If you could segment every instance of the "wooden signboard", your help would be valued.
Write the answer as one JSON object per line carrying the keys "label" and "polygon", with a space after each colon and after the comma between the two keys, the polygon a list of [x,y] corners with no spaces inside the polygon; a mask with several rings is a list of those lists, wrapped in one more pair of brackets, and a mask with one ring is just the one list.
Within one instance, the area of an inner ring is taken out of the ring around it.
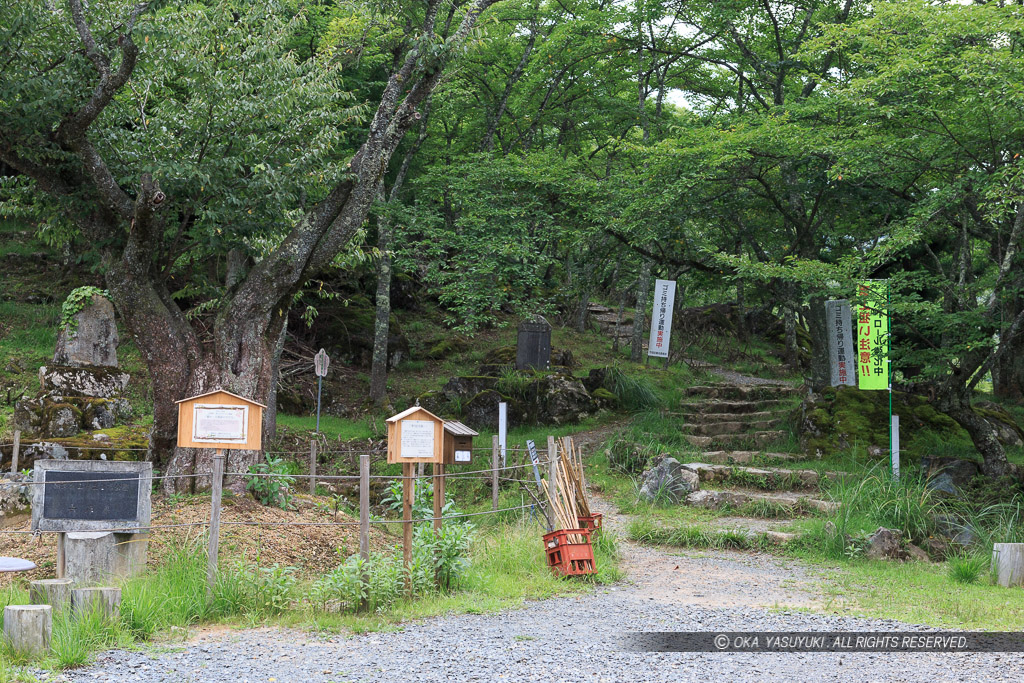
{"label": "wooden signboard", "polygon": [[423,408],[415,406],[387,419],[388,452],[387,463],[443,463],[444,420]]}
{"label": "wooden signboard", "polygon": [[218,390],[178,401],[179,411],[177,446],[191,448],[259,450],[262,446],[262,417],[264,405],[222,390]]}
{"label": "wooden signboard", "polygon": [[444,457],[443,464],[470,464],[472,460],[473,437],[479,434],[460,422],[450,420],[444,422],[444,441],[443,445]]}

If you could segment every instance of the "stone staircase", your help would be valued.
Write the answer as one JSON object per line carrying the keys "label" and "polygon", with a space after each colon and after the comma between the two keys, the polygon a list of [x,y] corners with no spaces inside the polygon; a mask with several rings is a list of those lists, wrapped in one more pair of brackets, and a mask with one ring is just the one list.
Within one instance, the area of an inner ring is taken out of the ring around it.
{"label": "stone staircase", "polygon": [[677,414],[684,419],[681,429],[687,432],[686,439],[695,447],[711,451],[762,449],[785,436],[785,432],[779,428],[785,420],[793,399],[801,395],[802,389],[784,384],[772,383],[747,385],[727,384],[690,387],[687,392],[687,399]]}
{"label": "stone staircase", "polygon": [[787,453],[765,451],[770,445],[786,437],[784,425],[803,392],[803,388],[749,377],[750,384],[720,384],[691,387],[677,412],[671,413],[679,417],[687,441],[701,451],[692,462],[681,465],[698,476],[701,489],[687,496],[686,503],[696,507],[732,512],[737,516],[719,517],[709,523],[716,528],[736,530],[751,535],[766,534],[773,542],[784,543],[797,537],[789,529],[795,518],[808,514],[830,513],[835,509],[835,503],[822,499],[819,489],[824,480],[835,480],[839,473],[789,468],[785,464],[804,457]]}

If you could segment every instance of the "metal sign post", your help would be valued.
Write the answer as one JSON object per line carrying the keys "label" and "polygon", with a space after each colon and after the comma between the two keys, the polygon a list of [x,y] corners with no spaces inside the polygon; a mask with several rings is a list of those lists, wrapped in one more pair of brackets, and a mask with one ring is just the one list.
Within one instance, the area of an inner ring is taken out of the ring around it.
{"label": "metal sign post", "polygon": [[322,379],[326,376],[330,360],[325,350],[322,347],[314,357],[314,367],[318,380],[317,410],[316,431],[319,434],[321,407]]}
{"label": "metal sign post", "polygon": [[498,431],[499,443],[501,466],[505,468],[506,464],[507,432],[507,402],[499,402],[498,406],[499,410],[499,420]]}

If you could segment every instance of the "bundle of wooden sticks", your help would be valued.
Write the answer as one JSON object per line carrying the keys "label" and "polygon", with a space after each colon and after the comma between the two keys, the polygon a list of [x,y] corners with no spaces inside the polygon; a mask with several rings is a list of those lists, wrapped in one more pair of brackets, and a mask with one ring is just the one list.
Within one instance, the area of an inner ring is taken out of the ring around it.
{"label": "bundle of wooden sticks", "polygon": [[[557,442],[555,455],[558,459],[556,465],[554,482],[545,480],[545,489],[548,499],[549,508],[552,512],[552,521],[554,528],[563,530],[580,528],[579,517],[591,515],[581,454],[575,447],[571,437],[565,437]],[[572,534],[568,539],[570,543],[586,543],[586,537],[580,534]]]}

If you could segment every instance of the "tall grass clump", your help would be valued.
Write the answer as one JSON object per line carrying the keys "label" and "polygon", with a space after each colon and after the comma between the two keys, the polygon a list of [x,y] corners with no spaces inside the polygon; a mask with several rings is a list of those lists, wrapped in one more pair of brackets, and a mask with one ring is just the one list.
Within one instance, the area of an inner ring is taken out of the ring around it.
{"label": "tall grass clump", "polygon": [[605,388],[616,396],[619,405],[627,410],[646,410],[658,407],[661,403],[653,384],[647,378],[629,375],[625,373],[617,366],[608,367],[605,377]]}
{"label": "tall grass clump", "polygon": [[834,526],[832,533],[825,533],[826,525],[822,526],[818,540],[826,555],[837,559],[850,554],[847,537],[856,539],[881,527],[900,530],[905,538],[916,541],[925,539],[937,532],[936,516],[949,511],[948,504],[927,488],[922,477],[906,471],[898,481],[892,479],[886,468],[880,465],[871,466],[861,477],[842,477],[827,485],[827,494],[840,506],[829,519]]}
{"label": "tall grass clump", "polygon": [[948,573],[951,580],[957,583],[966,584],[972,584],[977,583],[984,571],[986,571],[989,565],[989,559],[980,555],[963,555],[949,558],[948,563]]}

